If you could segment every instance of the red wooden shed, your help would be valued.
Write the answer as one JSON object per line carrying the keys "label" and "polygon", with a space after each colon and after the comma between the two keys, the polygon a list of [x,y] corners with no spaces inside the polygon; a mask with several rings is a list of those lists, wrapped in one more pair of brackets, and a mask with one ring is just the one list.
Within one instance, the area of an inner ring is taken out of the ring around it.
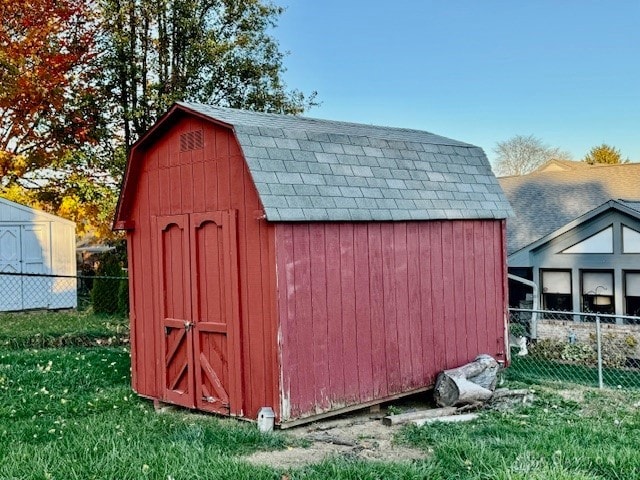
{"label": "red wooden shed", "polygon": [[178,102],[132,147],[114,226],[127,231],[130,284],[133,387],[141,396],[220,414],[255,419],[261,406],[273,407],[278,425],[286,426],[361,406],[371,405],[432,387],[438,371],[466,363],[482,352],[505,359],[505,219],[511,210],[480,148],[426,132],[252,112]]}

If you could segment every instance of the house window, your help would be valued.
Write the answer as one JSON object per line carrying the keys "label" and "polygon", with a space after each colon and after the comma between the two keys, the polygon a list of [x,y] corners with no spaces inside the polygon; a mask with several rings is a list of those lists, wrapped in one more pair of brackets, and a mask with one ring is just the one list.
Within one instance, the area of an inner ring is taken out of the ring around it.
{"label": "house window", "polygon": [[624,226],[622,227],[623,249],[623,253],[640,253],[640,233],[628,227]]}
{"label": "house window", "polygon": [[[598,270],[600,271],[582,271],[582,311],[587,312],[613,314],[615,310],[614,283],[612,271]],[[610,320],[615,323],[615,318]],[[603,319],[603,322],[608,320]]]}
{"label": "house window", "polygon": [[547,310],[551,310],[568,311],[572,310],[571,270],[541,270],[541,276],[543,308]]}
{"label": "house window", "polygon": [[[640,272],[626,271],[628,272],[624,272],[624,284],[625,306],[625,315],[640,317]],[[626,323],[640,324],[640,320],[631,320],[627,319]]]}
{"label": "house window", "polygon": [[562,253],[571,253],[575,254],[580,253],[592,254],[599,253],[609,254],[614,252],[613,247],[613,227],[611,226],[603,230],[562,251]]}

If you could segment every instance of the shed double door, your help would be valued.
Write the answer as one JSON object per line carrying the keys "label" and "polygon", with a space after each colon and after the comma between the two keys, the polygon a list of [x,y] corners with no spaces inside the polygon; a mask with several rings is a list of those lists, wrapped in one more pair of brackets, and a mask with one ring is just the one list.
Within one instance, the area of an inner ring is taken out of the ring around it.
{"label": "shed double door", "polygon": [[40,276],[27,276],[19,274],[48,274],[47,266],[50,262],[48,255],[50,247],[48,224],[29,224],[23,225],[0,226],[0,311],[16,311],[26,309],[46,308],[50,306],[51,300],[51,278]]}
{"label": "shed double door", "polygon": [[240,414],[241,408],[237,251],[235,210],[156,217],[155,234],[157,247],[159,308],[160,318],[158,324],[162,355],[160,361],[162,400],[184,406],[227,415]]}

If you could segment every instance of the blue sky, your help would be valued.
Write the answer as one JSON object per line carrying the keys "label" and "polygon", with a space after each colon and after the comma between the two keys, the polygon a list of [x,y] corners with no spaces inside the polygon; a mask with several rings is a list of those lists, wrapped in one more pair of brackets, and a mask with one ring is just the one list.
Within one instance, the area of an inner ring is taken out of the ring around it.
{"label": "blue sky", "polygon": [[313,117],[422,129],[478,145],[493,159],[495,143],[519,134],[537,136],[549,145],[568,151],[578,161],[594,146],[605,142],[620,149],[624,157],[640,162],[640,0],[593,1],[589,0],[434,1],[402,0],[274,0],[287,9],[273,33],[289,56],[285,60],[287,86],[308,92],[316,89],[322,105],[306,113]]}

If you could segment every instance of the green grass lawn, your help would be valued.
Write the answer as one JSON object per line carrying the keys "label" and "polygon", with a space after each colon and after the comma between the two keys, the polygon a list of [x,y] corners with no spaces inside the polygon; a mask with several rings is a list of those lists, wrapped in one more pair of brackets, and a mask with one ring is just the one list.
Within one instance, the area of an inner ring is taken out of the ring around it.
{"label": "green grass lawn", "polygon": [[120,344],[127,341],[129,332],[129,319],[116,316],[107,316],[95,315],[88,312],[63,311],[57,312],[48,312],[36,311],[34,312],[0,313],[0,348],[40,348],[66,346],[86,346],[100,344]]}
{"label": "green grass lawn", "polygon": [[[437,425],[403,428],[397,440],[425,450],[425,460],[408,463],[384,463],[335,457],[319,464],[286,471],[251,465],[243,460],[243,455],[258,450],[282,449],[296,443],[286,433],[260,434],[253,424],[176,410],[161,414],[155,412],[150,402],[132,393],[129,386],[129,352],[126,346],[70,346],[44,349],[0,347],[0,479],[274,479],[484,479],[489,480],[562,479],[640,479],[640,393],[631,391],[599,391],[584,387],[566,392],[529,383],[536,391],[534,404],[516,406],[508,411],[485,411],[474,423]],[[3,326],[3,335],[10,335],[11,328]],[[88,329],[77,327],[83,336]]]}

